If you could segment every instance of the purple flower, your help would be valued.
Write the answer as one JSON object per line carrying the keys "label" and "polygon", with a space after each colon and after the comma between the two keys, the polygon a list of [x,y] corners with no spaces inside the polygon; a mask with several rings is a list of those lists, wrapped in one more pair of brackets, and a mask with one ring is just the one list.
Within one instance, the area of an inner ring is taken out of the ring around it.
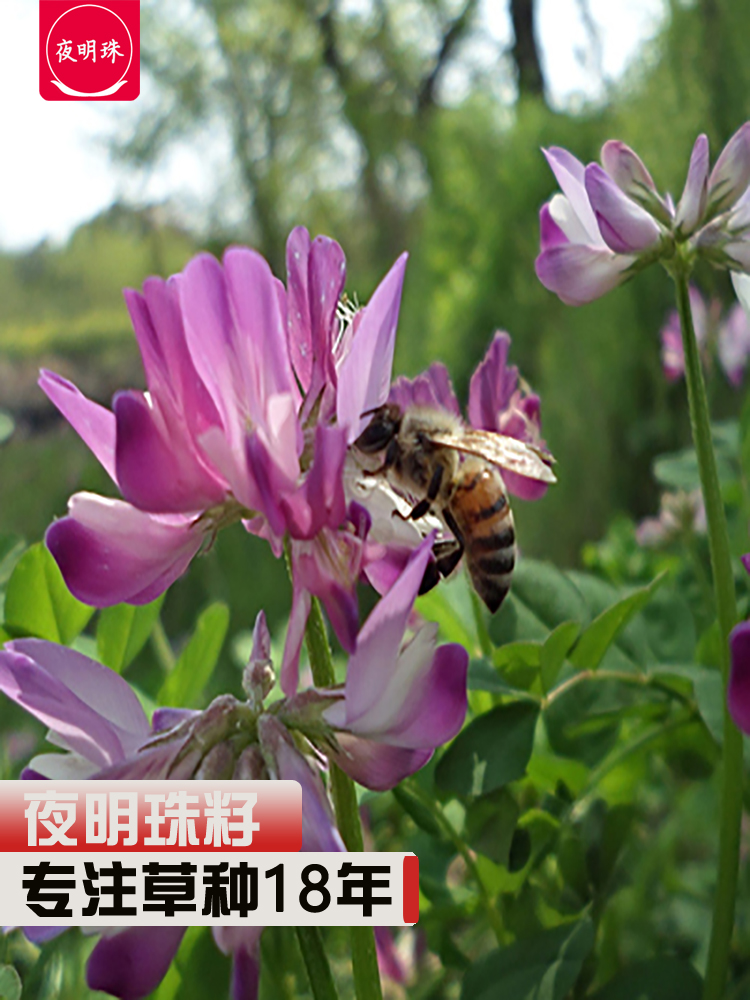
{"label": "purple flower", "polygon": [[[730,634],[731,667],[727,693],[729,711],[737,727],[746,734],[750,734],[750,622],[743,622],[736,626]],[[743,556],[743,563],[750,572],[750,556]]]}
{"label": "purple flower", "polygon": [[[685,362],[679,315],[675,309],[668,314],[667,320],[661,331],[661,346],[662,364],[665,376],[670,381],[676,381],[684,376]],[[709,332],[709,310],[703,297],[698,289],[691,285],[689,289],[689,297],[696,338],[701,353],[704,353],[707,344]]]}
{"label": "purple flower", "polygon": [[[547,447],[541,437],[540,399],[537,395],[526,391],[516,366],[509,366],[507,362],[512,338],[505,332],[497,331],[486,353],[471,378],[467,411],[469,422],[473,428],[495,432],[516,438],[545,452]],[[460,417],[460,409],[447,371],[441,363],[434,363],[427,371],[413,380],[401,377],[394,382],[389,399],[403,409],[413,405],[443,409]],[[509,491],[525,500],[536,500],[545,494],[548,483],[504,471],[503,478]]]}
{"label": "purple flower", "polygon": [[[696,337],[704,367],[710,367],[714,350],[725,375],[732,386],[737,387],[741,384],[750,353],[750,323],[742,303],[750,294],[746,286],[750,279],[744,275],[733,273],[733,280],[740,302],[735,304],[726,316],[721,317],[721,303],[714,298],[708,304],[695,287],[690,286],[690,301]],[[663,370],[668,380],[675,381],[684,376],[684,354],[678,313],[673,311],[667,316],[667,321],[661,332]]]}
{"label": "purple flower", "polygon": [[585,166],[566,150],[554,147],[544,153],[561,189],[540,211],[540,253],[535,266],[540,281],[569,305],[581,305],[602,296],[651,261],[672,256],[676,246],[684,243],[717,265],[739,270],[750,269],[750,123],[744,124],[728,142],[710,173],[708,139],[702,134],[694,143],[683,193],[676,207],[669,195],[660,196],[647,169],[635,152],[617,139],[605,143],[601,155],[602,166],[591,164]]}
{"label": "purple flower", "polygon": [[661,498],[659,516],[647,518],[641,521],[636,529],[636,540],[644,548],[663,548],[686,535],[695,533],[706,534],[706,513],[701,490],[690,492],[664,493]]}
{"label": "purple flower", "polygon": [[336,732],[338,750],[332,754],[339,766],[358,782],[377,791],[390,788],[430,760],[435,748],[452,739],[459,732],[466,713],[466,677],[469,656],[463,647],[454,643],[436,647],[437,625],[425,625],[407,642],[405,633],[432,548],[432,534],[416,549],[398,580],[376,606],[359,633],[356,650],[350,658],[342,695],[323,714],[324,719]]}
{"label": "purple flower", "polygon": [[[46,541],[71,591],[84,602],[101,607],[121,602],[146,603],[167,589],[219,529],[241,519],[246,529],[267,539],[278,557],[285,537],[290,539],[294,584],[294,621],[303,625],[311,593],[322,597],[342,647],[351,652],[357,625],[356,585],[362,566],[361,537],[352,527],[342,484],[347,445],[359,433],[363,412],[386,401],[406,258],[401,256],[361,311],[340,310],[345,274],[344,253],[336,242],[298,228],[290,234],[287,250],[288,288],[279,283],[262,257],[248,248],[230,248],[221,263],[203,253],[171,280],[147,279],[142,294],[128,290],[125,294],[146,372],[147,392],[118,392],[111,412],[87,399],[70,382],[44,371],[39,384],[96,455],[122,493],[124,502],[83,493],[71,497],[68,514],[49,528]],[[296,669],[292,644],[284,677],[291,683]]]}
{"label": "purple flower", "polygon": [[[291,779],[301,783],[303,800],[303,851],[344,851],[321,776],[321,760],[303,757],[287,730],[272,715],[260,714],[257,720],[258,743],[238,742],[251,716],[262,712],[262,697],[257,705],[244,705],[227,696],[217,699],[203,713],[177,709],[157,709],[151,727],[136,695],[119,675],[77,652],[39,639],[9,641],[0,652],[0,690],[49,727],[48,739],[65,752],[38,755],[24,771],[24,776],[39,778],[164,778],[219,777]],[[163,978],[180,944],[185,928],[130,928],[103,935],[90,956],[86,975],[90,988],[106,991],[125,1000],[138,1000],[152,992]],[[222,951],[233,954],[232,997],[236,1000],[253,1000],[257,995],[260,928],[216,928],[213,935]],[[253,653],[258,664],[266,646],[263,618],[256,629],[257,649]]]}
{"label": "purple flower", "polygon": [[594,300],[624,281],[639,252],[653,248],[662,236],[660,226],[645,210],[623,192],[603,169],[593,164],[587,168],[564,148],[552,147],[545,155],[563,193],[555,195],[540,211],[541,252],[536,262],[536,273],[542,283],[568,304],[578,305]]}

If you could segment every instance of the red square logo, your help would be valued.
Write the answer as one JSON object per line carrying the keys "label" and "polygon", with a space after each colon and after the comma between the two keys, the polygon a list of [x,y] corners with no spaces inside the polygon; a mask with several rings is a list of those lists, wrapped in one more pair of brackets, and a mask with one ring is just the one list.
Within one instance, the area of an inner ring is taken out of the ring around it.
{"label": "red square logo", "polygon": [[87,100],[120,101],[135,100],[140,92],[140,0],[100,0],[85,4],[77,0],[39,0],[40,42],[40,94],[47,101]]}

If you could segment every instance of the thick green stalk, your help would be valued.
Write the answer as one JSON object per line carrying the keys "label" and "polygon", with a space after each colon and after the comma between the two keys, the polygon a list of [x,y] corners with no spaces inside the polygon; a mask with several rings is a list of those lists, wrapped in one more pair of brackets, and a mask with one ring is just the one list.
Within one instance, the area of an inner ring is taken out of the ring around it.
{"label": "thick green stalk", "polygon": [[[673,269],[681,325],[691,426],[706,513],[715,602],[721,640],[721,667],[726,691],[729,672],[729,634],[738,619],[726,519],[717,472],[705,386],[690,307],[688,288],[689,266],[678,258]],[[729,715],[724,697],[724,731],[720,818],[719,857],[712,928],[704,987],[703,1000],[721,1000],[725,995],[730,946],[733,929],[738,872],[742,802],[742,737]]]}
{"label": "thick green stalk", "polygon": [[[382,995],[373,927],[353,925],[350,929],[351,940],[353,976],[357,1000],[382,1000]],[[330,770],[332,795],[337,825],[348,851],[363,851],[363,837],[355,789],[352,780],[331,762]],[[332,686],[335,682],[335,674],[323,615],[317,598],[313,598],[306,630],[306,640],[314,683],[318,687]]]}
{"label": "thick green stalk", "polygon": [[298,926],[296,930],[300,948],[307,971],[310,984],[315,1000],[338,1000],[337,992],[318,928],[314,926]]}

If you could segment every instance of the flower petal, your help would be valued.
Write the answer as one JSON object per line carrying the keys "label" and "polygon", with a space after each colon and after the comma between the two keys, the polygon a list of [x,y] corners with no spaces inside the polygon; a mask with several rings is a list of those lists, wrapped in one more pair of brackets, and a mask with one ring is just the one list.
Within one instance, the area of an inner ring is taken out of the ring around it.
{"label": "flower petal", "polygon": [[637,253],[650,248],[660,239],[661,229],[653,217],[634,201],[626,196],[598,164],[590,164],[585,170],[585,186],[603,238],[609,247],[617,253]]}
{"label": "flower petal", "polygon": [[545,287],[556,294],[567,305],[582,305],[593,301],[610,291],[626,279],[626,271],[634,261],[634,257],[614,254],[610,250],[572,244],[550,248],[538,256],[535,263],[536,274]]}
{"label": "flower petal", "polygon": [[[585,231],[587,238],[586,242],[596,246],[603,246],[604,244],[585,186],[585,167],[579,160],[565,149],[558,147],[553,147],[542,151],[559,184],[562,191],[569,204],[573,214]],[[554,218],[554,211],[551,205],[551,210]],[[567,230],[561,226],[568,236]],[[555,218],[559,225],[559,219]]]}
{"label": "flower petal", "polygon": [[320,777],[295,746],[288,732],[275,717],[265,714],[258,719],[258,730],[261,747],[267,759],[269,771],[281,780],[295,780],[300,783],[302,791],[302,851],[345,851],[341,836],[335,825],[332,809]]}
{"label": "flower petal", "polygon": [[484,357],[473,374],[470,382],[468,408],[469,422],[477,429],[492,431],[500,431],[500,415],[507,407],[516,388],[518,377],[518,368],[506,365],[511,342],[510,336],[505,331],[497,331]]}
{"label": "flower petal", "polygon": [[213,931],[214,940],[224,954],[232,955],[232,976],[230,990],[231,1000],[256,1000],[258,993],[260,970],[260,939],[264,927],[240,927],[214,926]]}
{"label": "flower petal", "polygon": [[116,433],[114,416],[109,410],[90,400],[79,391],[75,385],[55,373],[42,369],[38,383],[41,388],[94,454],[114,482],[117,483],[115,468],[115,439]]}
{"label": "flower petal", "polygon": [[139,509],[156,513],[184,513],[201,511],[221,502],[226,494],[225,484],[207,471],[187,433],[169,432],[158,419],[154,406],[142,392],[118,392],[113,404],[117,430],[116,447],[116,466],[118,481],[124,498]]}
{"label": "flower petal", "polygon": [[204,537],[202,527],[185,518],[160,518],[140,511],[125,502],[80,492],[69,500],[69,516],[53,522],[46,534],[46,544],[58,564],[68,587],[78,599],[96,607],[104,607],[123,602],[143,604],[155,599],[183,573],[201,546]]}
{"label": "flower petal", "polygon": [[384,691],[388,689],[399,668],[399,654],[408,620],[428,563],[431,557],[435,534],[431,533],[413,553],[402,574],[385,596],[379,601],[360,631],[356,649],[349,661],[346,682],[347,724],[363,715],[379,703]]}
{"label": "flower petal", "polygon": [[569,238],[553,217],[551,210],[551,203],[545,203],[540,210],[540,246],[541,250],[545,250],[551,247],[561,245],[570,242]]}
{"label": "flower petal", "polygon": [[402,376],[393,383],[388,399],[405,410],[412,406],[419,406],[443,409],[460,417],[460,408],[456,398],[447,368],[441,362],[434,362],[426,371],[412,380]]}
{"label": "flower petal", "polygon": [[107,766],[134,752],[148,737],[149,727],[145,714],[126,682],[107,668],[72,650],[39,640],[16,640],[0,651],[0,690],[63,738],[61,742],[99,768]]}
{"label": "flower petal", "polygon": [[285,318],[280,307],[280,293],[284,289],[274,277],[268,264],[261,255],[245,247],[233,247],[224,254],[224,269],[233,318],[233,360],[239,365],[244,381],[244,402],[254,420],[260,419],[260,412],[254,410],[253,403],[257,400],[257,405],[275,395],[293,394],[299,400],[288,351]]}
{"label": "flower petal", "polygon": [[731,206],[745,191],[750,183],[750,122],[746,122],[735,133],[726,144],[715,165],[708,180],[708,196],[712,212],[719,212]]}
{"label": "flower petal", "polygon": [[681,199],[677,207],[675,222],[676,228],[684,234],[692,233],[704,216],[706,208],[708,190],[709,146],[707,137],[702,134],[696,140],[691,156],[686,182]]}
{"label": "flower petal", "polygon": [[86,978],[90,989],[103,991],[124,1000],[140,1000],[152,992],[161,982],[177,952],[186,928],[161,926],[157,927],[131,927],[112,936],[101,937],[88,960]]}
{"label": "flower petal", "polygon": [[338,753],[330,752],[331,759],[347,774],[354,780],[365,787],[376,791],[385,791],[394,787],[405,778],[419,770],[430,760],[434,751],[427,749],[408,749],[389,745],[340,732],[336,737],[340,748]]}
{"label": "flower petal", "polygon": [[341,364],[338,375],[337,406],[337,425],[347,428],[347,443],[354,441],[364,428],[367,419],[363,414],[384,404],[388,398],[397,326],[407,255],[402,254],[378,286],[361,314],[361,318],[349,352]]}
{"label": "flower petal", "polygon": [[6,644],[4,648],[29,657],[51,677],[56,678],[70,691],[86,702],[89,707],[122,730],[133,735],[133,750],[151,733],[148,720],[139,700],[127,682],[112,670],[76,651],[45,640],[29,638],[14,640]]}
{"label": "flower petal", "polygon": [[638,199],[651,192],[657,192],[650,174],[642,161],[634,151],[624,143],[618,140],[609,140],[603,146],[601,152],[601,160],[604,168],[611,178],[626,195]]}

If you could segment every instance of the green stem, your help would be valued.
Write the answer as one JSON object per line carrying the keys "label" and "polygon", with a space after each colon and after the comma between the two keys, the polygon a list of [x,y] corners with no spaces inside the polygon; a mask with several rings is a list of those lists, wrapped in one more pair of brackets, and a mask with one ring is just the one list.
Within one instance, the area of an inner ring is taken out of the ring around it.
{"label": "green stem", "polygon": [[410,793],[435,820],[438,826],[445,836],[453,845],[464,861],[479,890],[481,902],[498,943],[502,947],[506,942],[501,916],[494,904],[475,861],[471,851],[454,827],[435,798],[429,795],[413,780],[407,779],[403,783]]}
{"label": "green stem", "polygon": [[[352,926],[350,930],[352,953],[353,976],[357,1000],[382,1000],[382,994],[373,927],[368,926]],[[337,825],[348,851],[363,851],[363,838],[354,782],[332,762],[330,768],[331,789]],[[306,630],[306,640],[313,678],[316,687],[328,687],[335,684],[334,668],[324,620],[318,599],[313,597]]]}
{"label": "green stem", "polygon": [[316,1000],[338,1000],[338,996],[318,927],[312,926],[298,926],[296,930],[298,941],[307,972],[313,995]]}
{"label": "green stem", "polygon": [[[721,639],[721,666],[725,687],[729,676],[729,634],[737,620],[736,602],[726,519],[719,484],[704,381],[690,307],[688,287],[689,265],[678,257],[673,268],[682,334],[691,429],[696,453],[706,513],[716,609]],[[733,929],[738,872],[742,802],[742,737],[729,716],[725,696],[724,703],[724,730],[720,817],[719,857],[712,928],[702,1000],[722,1000],[725,994],[730,946]]]}

